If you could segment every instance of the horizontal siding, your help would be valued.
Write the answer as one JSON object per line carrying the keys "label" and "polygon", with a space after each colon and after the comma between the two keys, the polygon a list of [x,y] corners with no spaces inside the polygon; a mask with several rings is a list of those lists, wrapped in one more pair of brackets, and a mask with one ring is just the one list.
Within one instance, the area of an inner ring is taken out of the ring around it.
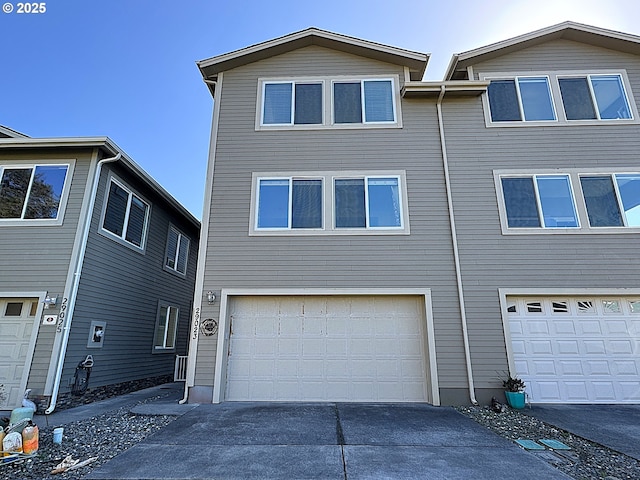
{"label": "horizontal siding", "polygon": [[[568,288],[640,288],[638,273],[640,262],[635,254],[638,243],[638,234],[502,235],[500,225],[493,170],[502,169],[615,169],[640,170],[640,125],[624,125],[494,128],[485,127],[481,98],[445,101],[444,115],[461,262],[475,376],[478,386],[499,386],[498,373],[507,369],[506,356],[497,288],[542,288],[550,290]],[[633,92],[640,95],[640,57],[562,40],[551,42],[474,66],[475,73],[491,72],[617,69],[627,69]]]}
{"label": "horizontal siding", "polygon": [[[16,162],[35,163],[41,160],[58,160],[63,161],[76,160],[68,199],[62,225],[52,226],[0,226],[0,292],[19,292],[23,291],[48,292],[49,296],[58,296],[59,302],[57,306],[45,311],[46,314],[58,314],[60,302],[63,296],[68,271],[87,179],[92,150],[44,149],[35,149],[28,152],[15,150],[3,149],[0,152],[0,162]],[[55,333],[55,327],[40,325],[28,382],[28,386],[37,394],[43,394]]]}
{"label": "horizontal siding", "polygon": [[[438,363],[441,385],[451,387],[467,385],[455,284],[442,164],[434,103],[412,100],[402,100],[403,128],[341,130],[333,129],[298,131],[255,131],[258,77],[298,76],[381,75],[403,75],[402,68],[317,47],[308,47],[224,73],[215,164],[204,289],[218,291],[222,288],[433,288],[437,356],[446,359]],[[284,236],[272,237],[248,236],[252,171],[296,171],[383,170],[406,170],[411,235],[349,236]],[[200,337],[196,383],[209,386],[213,380],[215,339]],[[203,315],[218,318],[217,306],[204,305]]]}
{"label": "horizontal siding", "polygon": [[[90,381],[92,387],[157,376],[172,374],[176,354],[185,355],[187,351],[188,332],[195,279],[199,232],[177,214],[160,198],[147,188],[134,182],[121,167],[108,164],[101,175],[88,243],[62,378],[61,391],[68,387],[73,378],[76,365],[90,353],[95,361]],[[141,254],[99,233],[100,220],[105,194],[108,171],[112,171],[133,190],[151,203],[151,214],[145,253]],[[152,348],[159,299],[179,306],[179,325],[176,353],[152,354]],[[190,237],[191,242],[186,279],[162,270],[168,232],[170,223]],[[102,348],[86,348],[92,320],[107,321]]]}

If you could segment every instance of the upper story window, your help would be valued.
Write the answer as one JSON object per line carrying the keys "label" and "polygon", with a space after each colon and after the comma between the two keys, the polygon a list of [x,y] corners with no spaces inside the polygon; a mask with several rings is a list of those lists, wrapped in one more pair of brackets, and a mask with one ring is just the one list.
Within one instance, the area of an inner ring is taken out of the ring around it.
{"label": "upper story window", "polygon": [[583,76],[562,77],[558,78],[565,113],[567,120],[601,120],[632,119],[631,112],[621,76],[617,75],[589,75]]}
{"label": "upper story window", "polygon": [[572,170],[564,173],[535,174],[504,172],[495,172],[503,233],[535,233],[552,232],[575,233],[599,233],[628,232],[628,228],[640,228],[640,173],[588,173]]}
{"label": "upper story window", "polygon": [[168,233],[167,246],[164,265],[167,270],[184,275],[186,274],[190,243],[190,239],[172,226],[171,226]]}
{"label": "upper story window", "polygon": [[481,79],[490,81],[485,101],[485,115],[488,126],[558,125],[575,125],[611,123],[638,123],[638,115],[625,72],[615,72],[607,71],[586,74],[582,72],[555,72],[543,74],[526,75],[482,74]]}
{"label": "upper story window", "polygon": [[333,116],[335,124],[382,123],[391,123],[395,122],[393,87],[392,80],[365,80],[353,82],[333,82]]}
{"label": "upper story window", "polygon": [[126,245],[140,249],[144,249],[149,212],[150,208],[148,203],[125,186],[111,177],[108,183],[108,192],[102,220],[102,229],[118,239]]}
{"label": "upper story window", "polygon": [[375,77],[360,79],[323,77],[325,78],[277,79],[259,79],[259,104],[257,109],[256,130],[293,129],[350,128],[385,127],[400,127],[398,78]]}
{"label": "upper story window", "polygon": [[70,164],[39,164],[35,165],[18,164],[14,165],[0,165],[0,224],[19,222],[21,224],[28,220],[33,220],[38,224],[48,223],[58,224],[62,223],[62,212],[68,188],[69,181],[67,181]]}
{"label": "upper story window", "polygon": [[263,93],[263,106],[262,125],[317,125],[323,123],[323,82],[308,83],[296,82],[265,82]]}
{"label": "upper story window", "polygon": [[300,174],[254,174],[250,235],[285,234],[409,234],[405,179],[405,172],[373,172],[369,175],[355,172],[324,172]]}
{"label": "upper story window", "polygon": [[588,214],[589,224],[593,227],[640,227],[640,174],[618,174],[608,175],[581,175],[580,180]]}
{"label": "upper story window", "polygon": [[551,121],[556,120],[548,77],[517,77],[513,79],[492,80],[488,88],[488,92],[491,115],[491,120],[495,122],[518,121]]}

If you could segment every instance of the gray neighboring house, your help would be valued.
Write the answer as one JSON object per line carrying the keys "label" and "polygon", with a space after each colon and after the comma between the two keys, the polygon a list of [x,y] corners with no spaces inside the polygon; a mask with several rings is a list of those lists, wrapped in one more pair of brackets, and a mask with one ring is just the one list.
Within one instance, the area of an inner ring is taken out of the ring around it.
{"label": "gray neighboring house", "polygon": [[85,138],[30,138],[2,126],[0,134],[0,384],[4,385],[5,401],[0,404],[0,410],[18,407],[26,387],[51,411],[74,390],[82,392],[83,375],[76,376],[76,367],[90,355],[93,360],[88,389],[147,379],[159,379],[173,375],[176,355],[186,355],[195,278],[200,224],[190,213],[107,137]]}
{"label": "gray neighboring house", "polygon": [[640,38],[569,22],[455,56],[443,82],[422,82],[429,56],[313,28],[198,62],[199,69],[215,100],[186,387],[190,402],[255,401],[426,402],[438,405],[485,403],[502,391],[499,377],[510,373],[525,379],[531,402],[640,403],[640,284],[636,254],[640,229],[640,123],[633,91],[640,92]]}

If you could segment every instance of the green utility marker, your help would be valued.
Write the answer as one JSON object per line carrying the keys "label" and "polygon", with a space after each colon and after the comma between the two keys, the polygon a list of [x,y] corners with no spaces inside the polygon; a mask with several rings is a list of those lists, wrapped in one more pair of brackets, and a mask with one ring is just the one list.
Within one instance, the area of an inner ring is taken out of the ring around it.
{"label": "green utility marker", "polygon": [[559,441],[551,439],[541,439],[540,442],[551,449],[556,450],[570,450],[571,448],[565,444]]}
{"label": "green utility marker", "polygon": [[527,450],[544,450],[545,448],[544,446],[539,444],[533,440],[523,439],[517,439],[516,441],[519,445]]}

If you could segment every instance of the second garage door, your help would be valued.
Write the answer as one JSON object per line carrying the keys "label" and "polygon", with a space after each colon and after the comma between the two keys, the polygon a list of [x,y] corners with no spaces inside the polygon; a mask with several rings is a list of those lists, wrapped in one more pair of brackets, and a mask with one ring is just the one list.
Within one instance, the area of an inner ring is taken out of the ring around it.
{"label": "second garage door", "polygon": [[425,321],[424,299],[417,296],[288,296],[270,297],[253,296],[232,298],[229,308],[230,333],[225,400],[240,401],[341,401],[366,402],[427,402],[427,385]]}
{"label": "second garage door", "polygon": [[556,298],[538,298],[532,297],[508,298],[508,316],[514,362],[517,374],[526,381],[531,401],[541,403],[640,403],[640,298],[608,297],[595,297]]}

